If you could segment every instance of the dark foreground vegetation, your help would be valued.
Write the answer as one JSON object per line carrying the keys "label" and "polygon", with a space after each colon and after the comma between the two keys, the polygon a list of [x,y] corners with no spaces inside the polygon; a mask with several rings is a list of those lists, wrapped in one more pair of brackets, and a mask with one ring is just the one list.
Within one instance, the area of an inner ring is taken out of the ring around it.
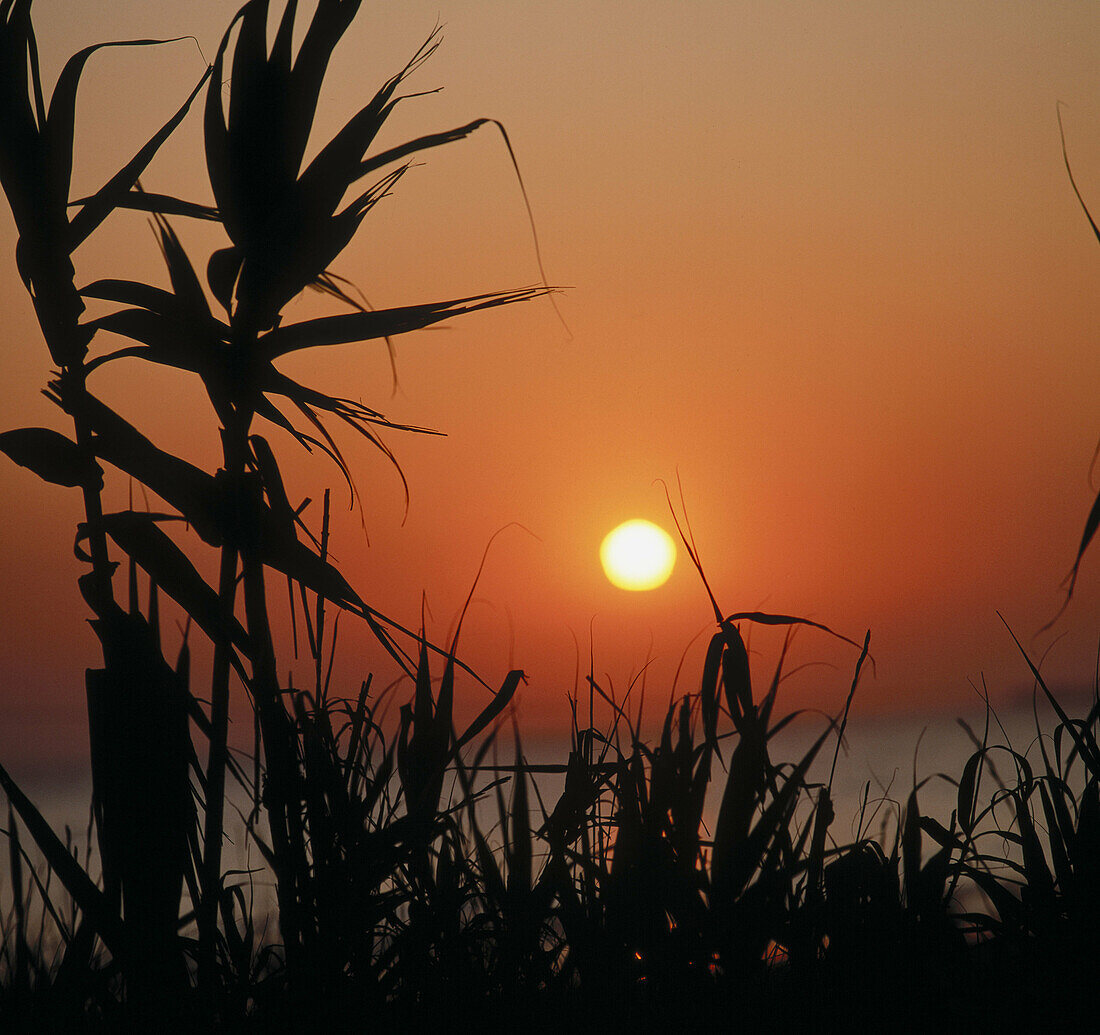
{"label": "dark foreground vegetation", "polygon": [[[340,422],[383,448],[381,413],[289,379],[275,362],[292,351],[389,337],[467,312],[546,295],[546,285],[374,312],[330,268],[373,205],[399,181],[414,156],[496,124],[484,118],[369,154],[405,77],[433,52],[435,34],[307,164],[304,159],[327,60],[358,10],[358,0],[320,0],[294,53],[295,3],[270,21],[267,0],[252,0],[236,16],[207,72],[173,118],[93,196],[69,197],[76,87],[92,46],[67,63],[46,105],[28,0],[0,0],[0,176],[19,230],[17,260],[53,364],[46,390],[67,430],[25,428],[0,434],[0,451],[84,502],[76,549],[87,567],[79,582],[103,656],[86,678],[93,789],[94,844],[57,836],[3,767],[11,882],[0,891],[0,1022],[4,1030],[272,1030],[655,1028],[795,1029],[1060,1027],[1091,1007],[1100,903],[1100,699],[1080,718],[1067,717],[1034,668],[1036,692],[1057,718],[1030,757],[992,736],[993,711],[956,783],[957,806],[946,818],[921,815],[918,784],[901,804],[867,791],[855,839],[836,839],[831,786],[848,707],[798,759],[776,760],[773,738],[795,718],[777,710],[785,648],[768,680],[754,687],[742,632],[753,625],[814,625],[793,617],[720,611],[697,689],[672,703],[660,732],[647,740],[634,705],[590,680],[574,702],[572,748],[560,765],[561,797],[546,802],[506,713],[523,679],[511,671],[473,722],[456,725],[456,694],[477,679],[456,656],[393,622],[362,600],[328,560],[328,500],[310,530],[304,503],[290,501],[266,430],[328,456],[352,483],[331,425]],[[213,473],[161,449],[92,391],[92,374],[118,361],[158,363],[203,380],[224,452]],[[120,278],[78,285],[71,253],[117,208],[148,212],[172,289]],[[213,206],[143,190],[138,177],[200,95]],[[407,679],[381,694],[367,681],[351,700],[329,690],[335,613],[366,622]],[[289,586],[297,636],[314,659],[307,686],[287,685],[268,598],[272,579]],[[188,616],[188,634],[210,642],[211,666],[196,688],[188,639],[176,659],[166,658],[160,636],[162,604]],[[229,242],[206,259],[204,284],[169,220],[216,221]],[[225,859],[228,802],[246,801],[244,824],[265,865],[252,873]],[[308,287],[324,292],[342,312],[297,323],[283,322],[283,307]],[[254,750],[235,751],[228,737],[231,696],[246,699],[255,721]],[[107,511],[107,480],[141,486],[159,509]],[[870,645],[853,645],[852,701]],[[274,883],[274,908],[256,905],[255,887]],[[118,308],[89,319],[85,300]]]}

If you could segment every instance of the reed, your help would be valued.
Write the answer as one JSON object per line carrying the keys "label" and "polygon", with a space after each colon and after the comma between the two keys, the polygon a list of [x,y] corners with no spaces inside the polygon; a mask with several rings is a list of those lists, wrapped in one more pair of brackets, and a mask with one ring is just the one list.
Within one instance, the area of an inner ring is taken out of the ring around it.
{"label": "reed", "polygon": [[[854,642],[849,698],[800,758],[777,760],[778,735],[801,717],[779,709],[787,643],[763,683],[752,670],[744,636],[753,626],[829,628],[797,617],[719,609],[688,533],[682,537],[713,604],[715,626],[697,686],[671,702],[657,735],[592,673],[572,704],[572,748],[560,764],[531,765],[514,723],[510,763],[499,762],[502,721],[524,678],[510,671],[466,729],[455,727],[455,699],[476,676],[459,659],[458,634],[443,648],[367,604],[330,561],[328,493],[316,528],[289,497],[263,422],[330,458],[356,494],[335,428],[341,424],[390,455],[379,432],[398,428],[377,411],[288,378],[277,366],[287,353],[334,344],[384,340],[462,314],[547,295],[547,285],[376,311],[356,303],[332,267],[375,204],[398,184],[412,157],[493,124],[484,118],[371,152],[405,81],[440,44],[435,32],[329,141],[308,149],[328,61],[357,13],[359,0],[320,0],[305,26],[293,1],[272,22],[268,0],[250,0],[233,19],[206,74],[166,125],[91,198],[69,198],[76,88],[85,63],[102,44],[83,49],[66,64],[47,109],[40,80],[30,0],[0,0],[0,177],[17,222],[19,271],[33,299],[53,367],[46,389],[74,430],[27,428],[0,433],[0,451],[52,484],[81,491],[85,514],[76,538],[87,568],[79,583],[103,651],[87,678],[94,820],[83,851],[56,833],[4,767],[10,886],[0,889],[0,1018],[11,1031],[156,1026],[167,1016],[201,1031],[437,1023],[462,1028],[490,1014],[535,1028],[586,1023],[612,1013],[622,1025],[687,1027],[721,1018],[830,1029],[899,1013],[913,1023],[987,1024],[1014,983],[1037,990],[1027,1010],[1040,1021],[1053,994],[1064,1011],[1083,1002],[1074,982],[1098,962],[1092,934],[1100,907],[1100,695],[1083,718],[1069,718],[1021,647],[1024,662],[1059,721],[1040,737],[1040,763],[989,736],[994,712],[957,780],[957,805],[948,818],[923,815],[918,782],[891,827],[838,841],[831,793],[840,744],[871,644]],[[155,363],[202,379],[224,447],[214,472],[164,450],[88,389],[89,373],[127,359]],[[118,207],[148,212],[172,289],[111,277],[78,288],[71,252]],[[204,88],[204,143],[213,207],[144,190],[138,178]],[[405,676],[380,692],[368,677],[350,699],[329,683],[339,614],[366,623]],[[305,687],[285,679],[270,605],[270,579],[285,580],[312,665]],[[249,802],[244,827],[275,883],[273,915],[255,903],[256,874],[227,867],[223,849],[234,794]],[[104,479],[129,478],[164,501],[167,512],[103,512]],[[196,267],[172,225],[179,218],[217,222],[228,241]],[[256,732],[251,755],[232,749],[227,732],[232,696],[248,700]],[[159,639],[163,597],[189,618],[183,649],[169,662]],[[313,287],[345,310],[295,323],[284,317],[288,302]],[[197,691],[189,638],[211,644],[210,684]],[[550,769],[565,779],[558,801],[544,803],[536,776]],[[113,351],[98,350],[99,331],[131,340]],[[87,297],[119,307],[85,320]],[[216,556],[217,584],[199,573]],[[820,771],[836,738],[828,779]]]}

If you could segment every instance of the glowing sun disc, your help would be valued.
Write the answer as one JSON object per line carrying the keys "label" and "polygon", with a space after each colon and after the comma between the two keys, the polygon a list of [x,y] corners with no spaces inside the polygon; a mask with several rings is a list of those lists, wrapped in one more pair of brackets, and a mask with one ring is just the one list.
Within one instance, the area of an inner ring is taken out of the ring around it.
{"label": "glowing sun disc", "polygon": [[676,547],[670,536],[657,525],[642,519],[634,519],[619,525],[605,537],[600,548],[600,559],[608,579],[619,588],[635,591],[654,589],[665,583],[671,574],[676,560]]}

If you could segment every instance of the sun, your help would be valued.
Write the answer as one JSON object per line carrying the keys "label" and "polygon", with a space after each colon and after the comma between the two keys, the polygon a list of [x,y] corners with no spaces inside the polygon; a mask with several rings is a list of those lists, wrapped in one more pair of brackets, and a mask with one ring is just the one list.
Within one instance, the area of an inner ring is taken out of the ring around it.
{"label": "sun", "polygon": [[665,583],[671,574],[676,560],[676,549],[672,538],[660,527],[644,519],[633,519],[618,526],[605,537],[600,548],[600,559],[608,579],[619,588],[635,591],[655,589]]}

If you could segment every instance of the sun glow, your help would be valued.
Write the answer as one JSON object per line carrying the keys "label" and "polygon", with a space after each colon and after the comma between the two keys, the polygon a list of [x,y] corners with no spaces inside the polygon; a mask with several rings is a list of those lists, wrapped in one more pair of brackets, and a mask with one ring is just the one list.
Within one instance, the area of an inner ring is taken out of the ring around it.
{"label": "sun glow", "polygon": [[669,535],[657,525],[642,519],[634,519],[619,525],[605,537],[600,548],[600,559],[608,579],[619,588],[635,591],[654,589],[665,583],[671,574],[676,558],[675,544]]}

